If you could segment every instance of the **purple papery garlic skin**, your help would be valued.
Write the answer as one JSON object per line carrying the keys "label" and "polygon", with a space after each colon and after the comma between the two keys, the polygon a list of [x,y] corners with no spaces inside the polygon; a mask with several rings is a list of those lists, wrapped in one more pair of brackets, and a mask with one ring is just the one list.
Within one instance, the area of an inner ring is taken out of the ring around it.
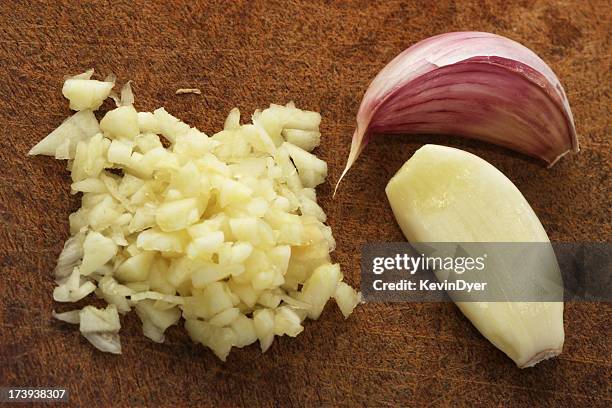
{"label": "purple papery garlic skin", "polygon": [[365,93],[357,115],[357,127],[354,133],[348,161],[335,189],[374,134],[383,133],[426,134],[451,134],[491,142],[543,160],[552,165],[567,152],[579,150],[573,118],[566,95],[560,82],[549,66],[530,49],[512,40],[495,34],[480,32],[453,32],[432,37],[419,42],[398,55],[378,73]]}

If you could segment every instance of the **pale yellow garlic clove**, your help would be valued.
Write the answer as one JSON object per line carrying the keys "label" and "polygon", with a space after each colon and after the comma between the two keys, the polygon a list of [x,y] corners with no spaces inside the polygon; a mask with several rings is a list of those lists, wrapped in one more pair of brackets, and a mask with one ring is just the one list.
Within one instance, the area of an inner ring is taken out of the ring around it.
{"label": "pale yellow garlic clove", "polygon": [[[430,242],[537,242],[550,244],[548,237],[539,220],[524,197],[512,182],[493,166],[477,156],[457,149],[434,145],[426,145],[420,149],[404,165],[388,183],[386,192],[396,218],[405,236],[411,243]],[[563,302],[527,302],[506,301],[502,302],[458,302],[457,306],[484,336],[516,362],[519,367],[528,367],[561,353],[564,340],[563,315]],[[506,291],[521,291],[520,285],[500,289]],[[541,271],[525,270],[517,273],[532,273]],[[495,285],[498,280],[490,280],[488,285]],[[557,283],[562,286],[560,274]]]}

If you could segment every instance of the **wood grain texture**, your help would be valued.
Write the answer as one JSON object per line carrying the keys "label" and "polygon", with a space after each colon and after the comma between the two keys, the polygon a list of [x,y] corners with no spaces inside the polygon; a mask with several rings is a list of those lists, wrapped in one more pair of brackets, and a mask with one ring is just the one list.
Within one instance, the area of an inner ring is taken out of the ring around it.
{"label": "wood grain texture", "polygon": [[[78,198],[70,195],[65,163],[48,158],[27,158],[27,150],[71,113],[60,93],[63,75],[92,67],[104,74],[114,72],[121,79],[133,79],[139,111],[162,106],[209,134],[219,130],[228,111],[236,105],[247,114],[272,102],[295,100],[298,106],[322,112],[323,142],[317,153],[329,162],[331,182],[338,178],[348,152],[356,111],[370,79],[397,53],[420,39],[443,32],[474,29],[494,32],[514,38],[536,51],[557,72],[569,96],[583,151],[565,158],[550,170],[523,156],[481,143],[440,136],[384,137],[369,146],[346,179],[334,201],[330,182],[318,190],[339,246],[334,255],[350,283],[358,285],[360,250],[364,242],[402,240],[383,191],[387,179],[425,142],[441,143],[468,150],[491,162],[515,182],[538,214],[553,241],[609,241],[612,232],[610,128],[611,16],[609,1],[367,1],[339,2],[321,1],[101,2],[53,1],[0,1],[0,386],[69,386],[73,406],[467,406],[610,406],[612,402],[612,307],[608,304],[568,304],[565,311],[566,343],[562,356],[522,372],[480,335],[452,304],[366,304],[345,322],[335,307],[328,307],[319,321],[309,323],[298,339],[279,338],[264,356],[255,345],[233,352],[224,365],[202,347],[191,343],[181,328],[171,328],[166,345],[155,344],[142,336],[137,317],[126,316],[122,330],[124,354],[119,357],[95,352],[73,328],[50,319],[53,307],[51,270],[68,232],[67,215],[78,207]],[[176,88],[201,88],[203,95],[175,95]]]}

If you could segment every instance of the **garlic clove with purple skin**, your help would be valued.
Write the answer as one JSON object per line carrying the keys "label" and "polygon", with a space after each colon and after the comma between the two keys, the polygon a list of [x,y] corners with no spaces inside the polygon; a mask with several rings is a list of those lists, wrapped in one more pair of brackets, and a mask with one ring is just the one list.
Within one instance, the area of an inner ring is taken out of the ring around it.
{"label": "garlic clove with purple skin", "polygon": [[550,67],[531,50],[512,40],[495,34],[480,32],[453,32],[432,37],[417,43],[400,54],[379,72],[366,91],[357,115],[357,127],[354,133],[347,163],[335,189],[372,137],[379,133],[430,134],[450,134],[482,140],[506,147],[543,160],[552,165],[567,152],[579,150],[573,118],[566,95],[558,79]]}

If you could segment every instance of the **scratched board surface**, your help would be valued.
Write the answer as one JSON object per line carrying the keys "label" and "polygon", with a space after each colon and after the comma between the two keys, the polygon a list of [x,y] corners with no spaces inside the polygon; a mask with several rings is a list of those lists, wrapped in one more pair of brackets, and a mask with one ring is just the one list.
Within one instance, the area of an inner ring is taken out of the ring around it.
{"label": "scratched board surface", "polygon": [[[360,248],[366,242],[403,240],[384,195],[385,182],[423,143],[432,142],[458,147],[480,155],[504,172],[522,191],[554,241],[609,241],[611,236],[610,71],[611,14],[609,1],[375,1],[334,2],[316,1],[110,2],[72,1],[0,2],[0,386],[68,386],[71,404],[93,406],[159,405],[238,406],[602,406],[612,405],[612,307],[608,304],[567,304],[565,314],[566,342],[561,357],[520,372],[508,358],[486,341],[452,304],[365,304],[345,321],[335,306],[327,308],[319,321],[306,323],[305,332],[295,339],[281,338],[262,356],[256,344],[233,352],[223,364],[212,353],[189,340],[182,328],[172,328],[163,346],[143,338],[137,317],[132,314],[124,318],[122,331],[123,355],[119,357],[98,353],[70,326],[51,320],[51,309],[67,309],[51,301],[53,264],[68,234],[67,215],[78,207],[78,197],[70,195],[65,163],[48,158],[27,158],[26,151],[70,114],[60,91],[63,75],[93,67],[99,72],[133,80],[138,110],[150,110],[162,106],[209,134],[219,130],[228,111],[236,105],[246,114],[269,104],[296,101],[297,106],[321,112],[323,141],[317,153],[329,163],[331,183],[338,178],[348,152],[356,111],[369,81],[392,57],[416,41],[441,32],[473,29],[496,32],[527,44],[552,66],[567,90],[583,151],[565,158],[551,169],[521,155],[482,143],[441,136],[385,136],[367,148],[332,201],[330,182],[317,189],[339,245],[332,258],[341,264],[348,283],[359,285]],[[202,88],[202,95],[175,95],[176,88]]]}

